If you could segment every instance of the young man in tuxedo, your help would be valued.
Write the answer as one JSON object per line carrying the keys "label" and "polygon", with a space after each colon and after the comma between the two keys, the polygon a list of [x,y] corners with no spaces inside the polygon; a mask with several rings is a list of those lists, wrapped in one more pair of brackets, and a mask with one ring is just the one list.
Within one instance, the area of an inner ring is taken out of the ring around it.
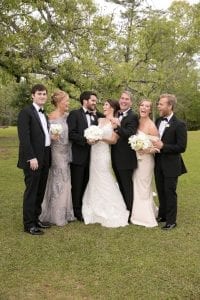
{"label": "young man in tuxedo", "polygon": [[45,191],[48,174],[50,163],[50,139],[48,125],[48,121],[43,109],[43,107],[47,100],[47,90],[45,86],[41,84],[33,85],[31,92],[33,103],[25,108],[19,113],[18,120],[19,153],[19,157],[17,166],[23,170],[24,174],[25,189],[23,201],[23,217],[24,231],[32,235],[40,235],[44,233],[41,229],[50,227],[50,224],[40,222],[39,217],[41,210],[41,206]]}
{"label": "young man in tuxedo", "polygon": [[80,100],[82,107],[76,110],[71,111],[67,119],[69,131],[69,138],[72,143],[72,154],[71,173],[72,195],[72,199],[74,212],[75,216],[79,221],[83,221],[82,214],[82,198],[87,184],[89,179],[89,172],[90,150],[91,146],[87,142],[87,140],[84,136],[84,130],[91,125],[98,125],[98,117],[103,115],[97,112],[96,113],[97,94],[91,91],[84,91],[80,96]]}
{"label": "young man in tuxedo", "polygon": [[177,118],[174,114],[174,108],[177,101],[175,95],[171,94],[162,94],[159,99],[158,104],[158,109],[160,117],[155,121],[160,134],[160,140],[153,143],[156,148],[160,149],[160,153],[156,153],[155,158],[155,179],[159,202],[158,222],[166,222],[162,229],[165,230],[170,230],[176,227],[177,207],[177,195],[176,191],[178,180],[178,176],[187,172],[181,156],[181,153],[185,152],[187,143],[187,131],[185,123]]}
{"label": "young man in tuxedo", "polygon": [[120,136],[117,143],[111,146],[111,150],[112,166],[115,174],[122,194],[126,205],[131,215],[132,208],[133,202],[133,183],[132,178],[134,169],[137,167],[137,160],[135,151],[133,151],[128,143],[128,138],[132,135],[136,134],[138,126],[138,119],[137,115],[133,112],[131,108],[132,104],[132,94],[128,91],[124,91],[121,95],[119,102],[120,107],[119,118],[115,120],[113,124],[115,127],[114,131]]}

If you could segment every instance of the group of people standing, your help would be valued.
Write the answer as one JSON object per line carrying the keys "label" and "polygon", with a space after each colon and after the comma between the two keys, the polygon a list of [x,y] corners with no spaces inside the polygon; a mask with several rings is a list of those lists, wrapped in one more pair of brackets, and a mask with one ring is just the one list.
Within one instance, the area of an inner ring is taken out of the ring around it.
{"label": "group of people standing", "polygon": [[[123,91],[119,100],[107,99],[103,106],[103,113],[97,112],[97,94],[91,91],[85,91],[80,96],[81,107],[68,113],[69,99],[68,94],[62,91],[56,91],[52,96],[52,103],[55,107],[54,111],[47,116],[43,110],[47,97],[47,90],[45,86],[38,84],[33,87],[31,92],[33,103],[21,111],[18,118],[19,152],[18,167],[24,170],[25,187],[23,206],[23,217],[24,231],[34,235],[40,235],[44,233],[43,228],[48,228],[53,224],[60,226],[76,220],[80,221],[86,224],[99,223],[104,226],[113,228],[133,224],[149,227],[157,226],[159,222],[166,222],[162,229],[169,230],[176,226],[177,206],[177,196],[176,191],[178,176],[186,172],[181,153],[185,151],[187,142],[187,132],[185,123],[177,119],[173,112],[176,102],[176,96],[169,94],[161,94],[158,104],[159,117],[155,125],[151,118],[152,104],[150,100],[141,100],[139,107],[139,116],[132,111],[132,94],[128,91]],[[128,140],[130,136],[139,134],[141,131],[151,142],[151,146],[137,153],[130,147]],[[92,125],[98,125],[102,131],[102,137],[99,141],[87,140],[84,134],[85,130]],[[155,180],[159,201],[159,210],[155,205],[153,199],[152,180],[155,169]],[[58,124],[63,129],[57,134],[51,132],[51,124]]]}

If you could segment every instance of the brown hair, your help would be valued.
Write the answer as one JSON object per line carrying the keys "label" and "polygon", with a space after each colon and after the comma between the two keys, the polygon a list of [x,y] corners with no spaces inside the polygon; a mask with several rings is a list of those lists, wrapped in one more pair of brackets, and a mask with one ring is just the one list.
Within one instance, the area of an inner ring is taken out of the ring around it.
{"label": "brown hair", "polygon": [[104,102],[108,102],[113,109],[114,109],[113,116],[116,116],[118,111],[120,110],[119,102],[117,100],[109,99],[108,99]]}
{"label": "brown hair", "polygon": [[83,101],[86,100],[88,101],[89,100],[91,96],[95,96],[97,99],[97,94],[95,92],[91,91],[85,91],[81,93],[80,97],[80,101],[83,106]]}
{"label": "brown hair", "polygon": [[31,94],[34,94],[38,91],[46,91],[47,94],[47,88],[42,84],[36,84],[32,87],[31,92]]}
{"label": "brown hair", "polygon": [[65,92],[61,90],[58,90],[54,92],[51,96],[51,102],[54,106],[58,106],[57,105],[64,97],[68,97],[68,94]]}

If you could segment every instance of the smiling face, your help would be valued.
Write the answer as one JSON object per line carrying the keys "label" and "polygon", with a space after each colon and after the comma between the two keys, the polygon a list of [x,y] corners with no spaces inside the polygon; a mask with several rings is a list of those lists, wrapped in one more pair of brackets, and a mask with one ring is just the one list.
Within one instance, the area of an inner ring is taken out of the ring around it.
{"label": "smiling face", "polygon": [[114,109],[115,108],[111,107],[111,105],[106,101],[103,106],[103,112],[105,116],[112,115],[113,115]]}
{"label": "smiling face", "polygon": [[142,100],[139,106],[139,113],[140,117],[149,117],[149,116],[151,112],[152,104],[151,102],[147,100],[143,100],[143,102]]}
{"label": "smiling face", "polygon": [[34,103],[36,103],[39,107],[43,107],[47,100],[47,92],[46,90],[40,91],[37,90],[33,95],[32,93],[32,98]]}
{"label": "smiling face", "polygon": [[132,102],[131,97],[128,93],[124,92],[121,95],[120,99],[119,100],[120,110],[123,112],[127,110],[132,106]]}
{"label": "smiling face", "polygon": [[91,95],[89,99],[88,100],[84,100],[83,103],[84,103],[84,107],[90,111],[94,111],[96,110],[97,98],[95,95]]}

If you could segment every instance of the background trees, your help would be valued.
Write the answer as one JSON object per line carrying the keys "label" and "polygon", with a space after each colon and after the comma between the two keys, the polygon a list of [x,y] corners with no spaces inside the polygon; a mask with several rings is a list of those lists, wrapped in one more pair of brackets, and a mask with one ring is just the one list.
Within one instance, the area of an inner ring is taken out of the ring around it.
{"label": "background trees", "polygon": [[[101,15],[93,0],[62,0],[30,1],[2,0],[0,6],[0,29],[1,33],[0,48],[0,115],[6,115],[12,111],[10,118],[0,118],[0,122],[12,123],[15,118],[15,112],[30,98],[27,94],[27,87],[38,81],[42,81],[47,85],[50,92],[57,87],[69,92],[71,99],[76,100],[82,90],[90,89],[97,90],[100,101],[108,97],[118,98],[120,91],[125,88],[131,89],[135,97],[135,105],[142,97],[149,97],[156,102],[159,94],[165,92],[175,93],[179,99],[178,114],[193,128],[200,126],[200,118],[197,112],[200,106],[199,93],[199,58],[200,4],[192,5],[182,1],[173,3],[168,11],[156,11],[144,6],[145,1],[133,0],[124,1],[120,0],[106,1],[118,3],[121,8],[121,18],[115,19],[113,15]],[[72,102],[72,107],[76,106],[76,101]],[[11,103],[16,109],[11,108]]]}

